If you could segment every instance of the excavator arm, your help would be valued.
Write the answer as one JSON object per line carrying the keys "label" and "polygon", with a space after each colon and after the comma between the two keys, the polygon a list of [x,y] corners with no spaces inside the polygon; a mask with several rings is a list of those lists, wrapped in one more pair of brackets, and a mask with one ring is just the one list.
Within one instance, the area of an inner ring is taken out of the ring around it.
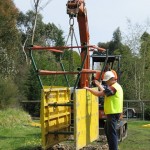
{"label": "excavator arm", "polygon": [[[84,64],[83,69],[90,69],[90,58],[89,51],[90,51],[88,46],[89,44],[89,32],[88,23],[87,12],[85,7],[85,3],[84,0],[68,0],[66,7],[67,5],[67,14],[69,14],[70,18],[77,17],[79,29],[80,39],[81,46],[84,46],[81,49],[81,58],[82,62],[84,61]],[[86,86],[89,86],[89,75],[87,74],[82,74],[80,78],[79,84],[80,88],[82,88]],[[86,59],[85,57],[86,55]],[[83,60],[85,59],[85,61]]]}

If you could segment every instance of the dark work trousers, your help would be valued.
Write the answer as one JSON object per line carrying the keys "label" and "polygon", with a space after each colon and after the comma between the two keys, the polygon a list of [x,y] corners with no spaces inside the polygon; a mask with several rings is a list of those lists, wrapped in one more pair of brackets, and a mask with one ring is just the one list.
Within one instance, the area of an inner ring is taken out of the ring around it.
{"label": "dark work trousers", "polygon": [[109,150],[118,150],[118,141],[117,130],[116,130],[118,119],[119,121],[120,114],[108,114],[107,117],[105,125],[105,132],[107,139],[109,147]]}

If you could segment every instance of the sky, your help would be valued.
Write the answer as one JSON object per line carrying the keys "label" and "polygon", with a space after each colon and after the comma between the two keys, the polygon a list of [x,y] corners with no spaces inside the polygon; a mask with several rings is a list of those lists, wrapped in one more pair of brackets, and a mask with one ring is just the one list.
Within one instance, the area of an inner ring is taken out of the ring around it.
{"label": "sky", "polygon": [[[148,24],[146,23],[150,18],[150,0],[85,0],[88,18],[88,22],[90,37],[90,44],[93,45],[97,45],[98,42],[107,42],[111,40],[113,36],[113,32],[119,27],[122,32],[126,33],[128,27],[127,22],[128,18],[133,24],[141,24],[139,25]],[[43,17],[43,21],[46,23],[50,22],[61,28],[64,32],[64,36],[67,37],[69,32],[69,17],[66,12],[66,4],[68,0],[51,0],[49,4],[42,10],[39,12],[41,13]],[[14,0],[14,2],[17,8],[21,11],[26,12],[33,9],[33,0]],[[79,34],[77,22],[76,17],[75,19],[75,26],[74,24],[75,34],[77,38],[78,40],[79,38]],[[43,0],[41,4],[41,6],[42,6],[49,0]],[[79,39],[78,42],[79,44]]]}

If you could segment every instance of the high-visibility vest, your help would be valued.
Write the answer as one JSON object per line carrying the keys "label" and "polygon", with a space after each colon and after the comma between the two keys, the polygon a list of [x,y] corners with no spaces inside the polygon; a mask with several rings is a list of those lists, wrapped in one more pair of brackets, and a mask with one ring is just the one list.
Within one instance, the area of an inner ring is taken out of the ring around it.
{"label": "high-visibility vest", "polygon": [[105,96],[104,103],[104,110],[105,114],[111,114],[122,113],[123,111],[123,91],[121,86],[116,82],[116,84],[115,82],[112,86],[116,89],[116,91],[115,95],[109,96]]}

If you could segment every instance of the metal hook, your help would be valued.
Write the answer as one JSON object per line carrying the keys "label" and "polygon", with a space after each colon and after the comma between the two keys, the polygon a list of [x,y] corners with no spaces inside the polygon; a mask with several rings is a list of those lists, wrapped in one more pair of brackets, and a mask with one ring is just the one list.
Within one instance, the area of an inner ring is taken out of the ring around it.
{"label": "metal hook", "polygon": [[74,24],[74,18],[72,17],[70,17],[69,24],[71,26],[75,25]]}

